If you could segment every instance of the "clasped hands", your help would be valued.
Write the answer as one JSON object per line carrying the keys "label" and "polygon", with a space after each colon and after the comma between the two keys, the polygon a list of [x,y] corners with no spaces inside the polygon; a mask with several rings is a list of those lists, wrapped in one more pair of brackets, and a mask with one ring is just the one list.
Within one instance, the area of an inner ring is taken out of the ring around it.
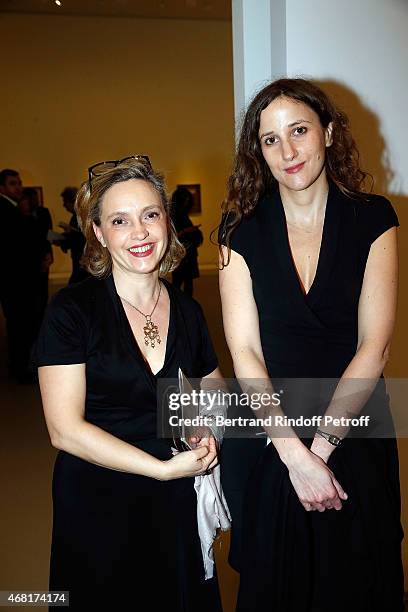
{"label": "clasped hands", "polygon": [[326,509],[341,510],[342,504],[348,497],[346,493],[326,463],[333,449],[329,443],[316,437],[313,442],[310,450],[302,443],[284,462],[288,469],[291,482],[300,501],[306,511],[316,510],[323,513]]}

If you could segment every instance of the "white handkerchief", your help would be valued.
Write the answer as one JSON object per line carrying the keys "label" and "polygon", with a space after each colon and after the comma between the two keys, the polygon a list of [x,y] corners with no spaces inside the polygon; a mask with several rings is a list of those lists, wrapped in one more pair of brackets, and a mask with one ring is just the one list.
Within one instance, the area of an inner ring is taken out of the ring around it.
{"label": "white handkerchief", "polygon": [[198,531],[200,539],[206,580],[213,577],[214,569],[214,560],[213,543],[217,533],[217,529],[224,531],[230,530],[231,524],[231,517],[224,494],[222,490],[220,479],[220,465],[217,465],[210,473],[196,477],[194,486],[197,494],[197,511]]}

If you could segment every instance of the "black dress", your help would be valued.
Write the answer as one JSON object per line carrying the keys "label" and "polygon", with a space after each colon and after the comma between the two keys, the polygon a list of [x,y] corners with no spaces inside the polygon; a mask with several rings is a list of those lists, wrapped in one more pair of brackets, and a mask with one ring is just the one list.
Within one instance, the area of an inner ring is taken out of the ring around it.
{"label": "black dress", "polygon": [[[328,464],[349,496],[341,511],[306,512],[297,497],[288,475],[288,471],[272,444],[266,445],[258,440],[225,440],[222,459],[223,483],[233,520],[233,541],[230,562],[242,573],[237,611],[242,612],[313,612],[355,610],[362,612],[403,611],[403,579],[400,548],[402,538],[397,447],[394,438],[348,438],[331,455]],[[339,379],[356,352],[358,333],[358,305],[366,263],[371,243],[390,227],[399,225],[391,203],[381,196],[369,196],[369,202],[347,198],[331,184],[326,210],[320,255],[315,279],[309,292],[305,295],[299,281],[290,250],[284,209],[278,192],[263,198],[250,218],[242,221],[232,236],[232,249],[243,256],[250,271],[258,312],[263,352],[271,381],[294,378],[321,379]],[[384,381],[380,379],[375,395],[376,408],[392,428]],[[371,411],[371,398],[362,410]],[[292,410],[283,401],[283,411]]]}
{"label": "black dress", "polygon": [[[162,482],[148,477],[116,471],[92,464],[61,450],[55,462],[53,485],[53,528],[50,573],[50,590],[70,590],[70,610],[136,610],[141,608],[180,611],[221,609],[216,578],[205,582],[196,517],[196,496],[193,477]],[[49,305],[37,344],[37,366],[86,363],[86,420],[163,460],[172,456],[169,440],[156,438],[157,378],[176,378],[179,365],[189,377],[202,377],[215,370],[217,363],[201,308],[197,303],[166,283],[170,298],[170,317],[165,362],[161,371],[154,376],[144,361],[115,288],[112,275],[105,280],[89,279],[61,290]]]}

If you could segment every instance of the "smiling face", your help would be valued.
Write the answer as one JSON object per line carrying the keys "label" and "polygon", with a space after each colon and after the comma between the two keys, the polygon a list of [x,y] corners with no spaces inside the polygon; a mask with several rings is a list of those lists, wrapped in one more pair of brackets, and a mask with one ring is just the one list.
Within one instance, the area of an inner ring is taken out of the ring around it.
{"label": "smiling face", "polygon": [[263,156],[279,186],[280,191],[301,191],[311,188],[314,184],[326,184],[325,161],[326,147],[331,146],[332,123],[327,128],[323,128],[317,114],[307,105],[289,98],[281,96],[272,101],[260,114],[259,138]]}
{"label": "smiling face", "polygon": [[111,256],[113,269],[118,268],[125,272],[146,274],[159,270],[160,263],[166,252],[168,241],[168,228],[167,217],[159,194],[149,182],[141,179],[133,179],[115,184],[106,191],[101,201],[101,221],[100,226],[93,225],[97,239],[107,248]]}

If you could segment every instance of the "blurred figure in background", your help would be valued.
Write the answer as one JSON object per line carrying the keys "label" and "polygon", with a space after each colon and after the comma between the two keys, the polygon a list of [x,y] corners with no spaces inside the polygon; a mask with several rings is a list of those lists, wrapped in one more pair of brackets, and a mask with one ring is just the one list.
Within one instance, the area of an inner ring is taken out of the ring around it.
{"label": "blurred figure in background", "polygon": [[22,196],[18,204],[18,206],[23,215],[30,216],[36,220],[37,231],[43,241],[44,257],[39,273],[38,281],[40,294],[40,303],[41,319],[48,302],[48,293],[49,273],[50,267],[54,261],[51,243],[47,238],[48,231],[52,229],[52,219],[48,208],[44,207],[40,202],[38,192],[34,187],[27,187],[23,189]]}
{"label": "blurred figure in background", "polygon": [[41,320],[40,291],[38,280],[45,256],[44,242],[38,229],[38,225],[35,219],[29,215],[23,215],[18,206],[23,193],[23,186],[18,171],[10,169],[5,169],[0,172],[0,255],[1,260],[0,273],[0,300],[6,323],[9,375],[20,383],[33,382],[33,377],[29,370],[30,350],[38,331]]}
{"label": "blurred figure in background", "polygon": [[203,235],[198,226],[194,225],[189,217],[189,213],[193,205],[193,197],[190,191],[185,187],[178,187],[172,195],[171,203],[172,209],[172,220],[176,230],[178,239],[182,243],[186,250],[186,255],[172,275],[173,284],[192,297],[193,293],[193,279],[199,278],[198,255],[198,247],[203,243]]}
{"label": "blurred figure in background", "polygon": [[56,244],[62,248],[63,252],[71,251],[72,267],[72,273],[69,280],[69,284],[80,282],[89,276],[88,272],[82,267],[80,263],[83,253],[86,241],[78,225],[77,218],[74,207],[77,193],[78,191],[77,187],[65,187],[61,194],[63,202],[63,207],[72,215],[68,224],[64,223],[58,225],[64,229],[65,240]]}

